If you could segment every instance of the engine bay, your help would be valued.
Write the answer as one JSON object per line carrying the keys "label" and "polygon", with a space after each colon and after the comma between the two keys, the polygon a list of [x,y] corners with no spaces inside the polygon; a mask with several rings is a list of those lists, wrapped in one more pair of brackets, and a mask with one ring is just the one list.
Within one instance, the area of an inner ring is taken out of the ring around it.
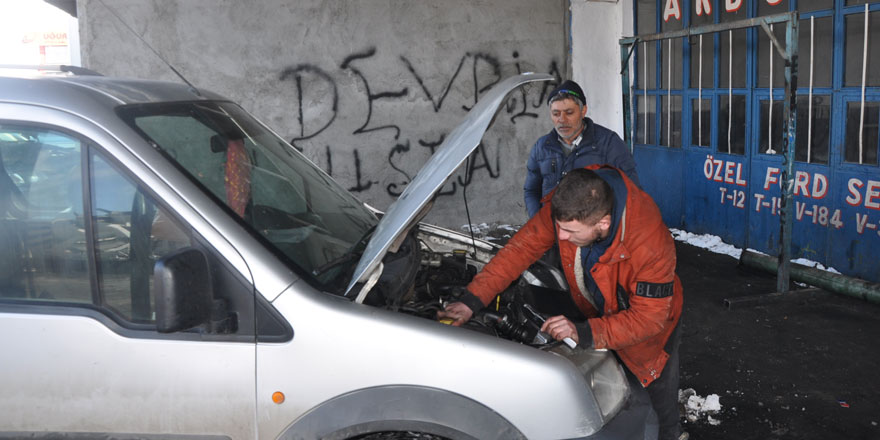
{"label": "engine bay", "polygon": [[[471,249],[463,245],[463,235],[450,231],[439,231],[444,235],[426,234],[424,230],[417,234],[413,234],[404,241],[394,260],[385,259],[385,268],[381,280],[365,302],[371,305],[431,320],[437,320],[437,313],[450,303],[458,301],[466,291],[466,287],[499,247],[486,242],[475,243]],[[561,344],[539,330],[544,319],[550,315],[538,311],[535,306],[536,301],[529,285],[557,287],[561,274],[553,274],[553,269],[539,262],[534,264],[527,272],[500,294],[488,306],[477,312],[462,327],[489,335],[540,348],[550,348]],[[419,261],[418,270],[412,270],[408,261]]]}

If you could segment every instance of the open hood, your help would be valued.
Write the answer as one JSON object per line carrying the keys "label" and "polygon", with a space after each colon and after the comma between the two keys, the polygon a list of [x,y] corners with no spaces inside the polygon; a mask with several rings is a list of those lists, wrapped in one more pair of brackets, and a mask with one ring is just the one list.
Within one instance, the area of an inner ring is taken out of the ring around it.
{"label": "open hood", "polygon": [[[354,272],[345,294],[349,296],[354,285],[369,278],[397,238],[423,215],[427,205],[452,173],[460,166],[479,144],[499,107],[503,104],[508,94],[519,86],[530,82],[555,80],[553,76],[546,74],[525,73],[501,81],[485,94],[471,110],[461,124],[455,128],[427,162],[401,195],[389,208],[378,224]],[[371,287],[368,283],[365,287],[366,292]]]}

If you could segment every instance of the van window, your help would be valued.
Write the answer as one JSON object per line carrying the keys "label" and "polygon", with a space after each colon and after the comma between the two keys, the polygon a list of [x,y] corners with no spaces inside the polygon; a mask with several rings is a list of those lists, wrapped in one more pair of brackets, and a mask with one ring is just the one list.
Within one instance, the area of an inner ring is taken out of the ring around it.
{"label": "van window", "polygon": [[192,241],[167,211],[157,205],[152,198],[108,164],[99,154],[92,154],[90,159],[92,198],[92,226],[95,237],[96,273],[102,304],[132,322],[155,322],[155,304],[152,295],[152,273],[156,260],[179,249],[190,247]]}
{"label": "van window", "polygon": [[0,122],[0,287],[0,304],[24,304],[30,306],[62,306],[42,308],[49,313],[66,313],[97,309],[114,322],[132,330],[140,337],[157,337],[153,273],[157,260],[187,247],[202,251],[207,259],[212,279],[213,298],[211,319],[187,333],[198,333],[200,339],[253,342],[258,321],[261,340],[280,341],[289,339],[291,331],[272,308],[255,294],[252,281],[241,276],[215,248],[153,197],[149,191],[84,139],[54,129]]}
{"label": "van window", "polygon": [[117,110],[121,118],[192,179],[212,198],[226,207],[290,265],[298,269],[298,274],[325,291],[342,293],[372,230],[379,221],[363,204],[305,157],[233,103],[200,101],[123,106]]}
{"label": "van window", "polygon": [[0,250],[0,297],[28,299],[38,301],[92,302],[86,243],[86,233],[83,227],[83,200],[81,188],[81,141],[56,131],[0,125]]}
{"label": "van window", "polygon": [[[154,261],[169,253],[191,245],[191,240],[178,223],[147,194],[76,137],[49,129],[0,124],[0,246],[10,251],[0,253],[0,297],[26,300],[36,303],[85,303],[101,307],[126,320],[137,323],[154,322],[154,301],[150,294]],[[90,189],[83,198],[83,152],[87,153]],[[98,285],[93,287],[92,272]]]}

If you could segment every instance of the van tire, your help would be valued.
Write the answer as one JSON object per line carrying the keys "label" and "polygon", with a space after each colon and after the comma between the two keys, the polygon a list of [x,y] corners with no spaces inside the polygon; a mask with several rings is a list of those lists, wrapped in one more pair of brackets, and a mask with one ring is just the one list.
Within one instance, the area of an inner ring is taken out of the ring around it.
{"label": "van tire", "polygon": [[432,434],[407,431],[404,432],[400,431],[386,431],[384,432],[380,432],[367,434],[351,438],[350,440],[449,440],[448,438]]}

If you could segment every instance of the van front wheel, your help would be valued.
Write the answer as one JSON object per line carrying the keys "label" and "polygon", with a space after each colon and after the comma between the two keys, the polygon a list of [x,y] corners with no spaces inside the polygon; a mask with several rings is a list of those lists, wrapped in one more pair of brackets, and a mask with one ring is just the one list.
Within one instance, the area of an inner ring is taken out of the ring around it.
{"label": "van front wheel", "polygon": [[448,438],[432,434],[407,431],[384,431],[386,432],[381,432],[366,434],[351,438],[350,440],[450,440]]}

